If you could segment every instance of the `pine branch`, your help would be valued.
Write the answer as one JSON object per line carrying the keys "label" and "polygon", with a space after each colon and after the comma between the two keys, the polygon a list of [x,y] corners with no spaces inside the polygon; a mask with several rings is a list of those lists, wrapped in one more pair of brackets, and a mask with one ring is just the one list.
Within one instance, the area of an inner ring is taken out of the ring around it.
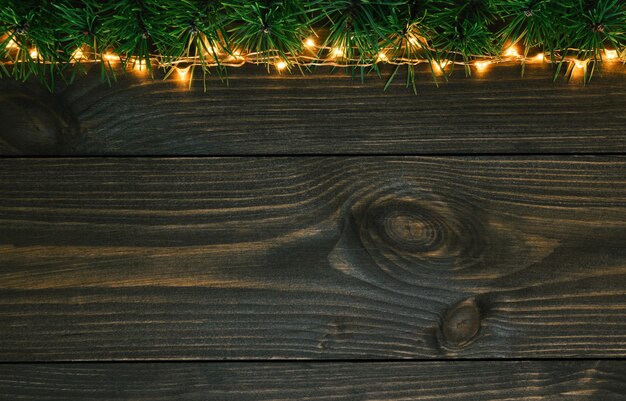
{"label": "pine branch", "polygon": [[[555,67],[555,78],[566,67],[565,77],[571,76],[575,59],[584,63],[585,83],[604,60],[608,51],[626,58],[626,3],[622,0],[258,0],[170,0],[2,0],[0,7],[0,75],[22,80],[36,77],[52,89],[57,79],[71,81],[95,63],[100,64],[102,79],[111,82],[115,77],[110,54],[116,54],[124,70],[145,69],[151,76],[155,67],[165,69],[167,78],[174,71],[185,72],[199,67],[205,77],[213,71],[225,77],[228,65],[240,65],[248,61],[287,69],[320,64],[347,67],[352,74],[370,68],[380,74],[379,63],[392,63],[397,66],[387,82],[388,88],[402,65],[407,67],[407,86],[415,89],[415,65],[421,62],[431,63],[434,78],[445,63],[462,64],[469,76],[475,63],[484,60],[497,60],[506,46],[523,46],[522,67],[531,51],[546,53]],[[323,36],[321,46],[308,46],[306,41]]]}

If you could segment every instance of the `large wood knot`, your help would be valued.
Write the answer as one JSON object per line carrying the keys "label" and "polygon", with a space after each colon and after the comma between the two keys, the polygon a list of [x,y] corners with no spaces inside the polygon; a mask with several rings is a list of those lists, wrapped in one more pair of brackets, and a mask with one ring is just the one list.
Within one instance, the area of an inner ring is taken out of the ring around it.
{"label": "large wood knot", "polygon": [[448,348],[459,348],[464,347],[471,343],[479,333],[481,325],[481,311],[474,298],[469,298],[455,305],[447,311],[442,320],[440,326],[440,336],[442,345]]}
{"label": "large wood knot", "polygon": [[481,260],[484,249],[484,239],[482,223],[475,212],[460,203],[444,201],[439,199],[419,198],[415,196],[387,196],[375,200],[365,207],[360,218],[360,238],[363,245],[374,258],[385,264],[391,263],[411,269],[417,267],[436,270],[440,273],[442,269],[447,270],[458,270],[472,266]]}
{"label": "large wood knot", "polygon": [[5,82],[0,96],[0,139],[3,143],[3,148],[8,148],[9,152],[17,154],[46,154],[63,152],[67,150],[69,144],[74,140],[78,133],[78,125],[56,96],[41,88],[37,88],[32,85],[24,84],[18,87],[15,82],[7,90],[4,86],[10,86],[11,84]]}

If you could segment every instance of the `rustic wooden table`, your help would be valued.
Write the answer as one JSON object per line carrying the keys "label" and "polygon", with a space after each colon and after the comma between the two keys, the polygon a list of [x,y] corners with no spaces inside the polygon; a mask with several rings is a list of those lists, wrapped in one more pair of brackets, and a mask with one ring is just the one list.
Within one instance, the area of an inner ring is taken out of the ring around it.
{"label": "rustic wooden table", "polygon": [[268,76],[264,68],[248,67],[232,72],[227,85],[216,78],[187,90],[177,83],[124,75],[111,87],[100,82],[96,73],[52,94],[34,83],[0,82],[0,368],[0,399],[65,400],[127,399],[134,400],[626,400],[626,72],[608,68],[588,85],[551,81],[549,68],[534,65],[520,78],[518,66],[500,66],[481,78],[456,77],[437,86],[421,71],[417,96],[403,87],[401,78],[385,93],[384,82],[372,76],[363,83],[329,70],[306,76]]}

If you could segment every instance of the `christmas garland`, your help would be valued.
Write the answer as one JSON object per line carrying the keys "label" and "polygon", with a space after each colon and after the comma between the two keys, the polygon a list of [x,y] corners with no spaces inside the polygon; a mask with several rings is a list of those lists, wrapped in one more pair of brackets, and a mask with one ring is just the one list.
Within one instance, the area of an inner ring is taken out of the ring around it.
{"label": "christmas garland", "polygon": [[266,65],[268,70],[288,71],[295,69],[305,72],[320,64],[347,68],[352,72],[379,71],[379,65],[385,63],[396,66],[387,83],[390,84],[400,67],[407,69],[407,86],[415,88],[415,65],[428,62],[434,76],[447,74],[457,65],[462,66],[468,75],[501,61],[517,61],[523,66],[531,60],[553,63],[556,79],[564,70],[566,78],[579,68],[586,82],[603,62],[626,61],[626,2],[619,0],[313,0],[218,1],[198,0],[0,0],[0,75],[23,80],[35,75],[52,89],[56,79],[71,81],[90,64],[100,64],[102,78],[110,82],[118,70],[145,70],[151,77],[155,68],[164,68],[167,78],[173,72],[190,82],[196,68],[202,70],[204,79],[211,72],[224,76],[228,68],[249,63]]}

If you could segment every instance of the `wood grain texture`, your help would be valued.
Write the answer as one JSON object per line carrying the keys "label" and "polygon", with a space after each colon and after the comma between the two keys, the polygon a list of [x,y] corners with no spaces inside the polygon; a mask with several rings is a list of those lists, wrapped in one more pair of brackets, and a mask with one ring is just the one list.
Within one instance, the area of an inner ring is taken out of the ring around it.
{"label": "wood grain texture", "polygon": [[[358,154],[481,154],[626,152],[626,69],[617,63],[606,65],[602,74],[597,73],[591,84],[552,82],[552,69],[547,66],[528,65],[525,78],[521,78],[519,66],[501,65],[480,76],[465,78],[460,68],[448,83],[434,84],[426,67],[418,72],[418,96],[404,88],[402,73],[388,92],[382,91],[386,80],[370,75],[363,85],[358,78],[353,80],[340,71],[321,70],[309,75],[269,76],[263,67],[248,67],[232,70],[227,85],[216,77],[209,78],[207,93],[199,81],[190,92],[179,82],[133,76],[122,77],[111,87],[100,82],[97,72],[57,94],[54,107],[59,113],[69,113],[71,119],[49,116],[41,111],[49,99],[32,96],[35,106],[26,107],[20,103],[23,90],[12,88],[2,90],[9,97],[2,106],[10,115],[0,126],[0,154],[113,155],[233,155]],[[41,131],[57,137],[41,137]],[[68,128],[60,129],[58,119]]]}
{"label": "wood grain texture", "polygon": [[4,159],[0,174],[0,361],[188,359],[347,358],[465,358],[626,357],[626,157],[488,157],[478,158],[414,157],[205,158],[161,159],[152,158]]}
{"label": "wood grain texture", "polygon": [[0,394],[11,400],[287,400],[446,400],[473,401],[520,400],[622,401],[626,396],[626,361],[612,361],[472,362],[457,362],[336,363],[220,363],[100,364],[0,365]]}

